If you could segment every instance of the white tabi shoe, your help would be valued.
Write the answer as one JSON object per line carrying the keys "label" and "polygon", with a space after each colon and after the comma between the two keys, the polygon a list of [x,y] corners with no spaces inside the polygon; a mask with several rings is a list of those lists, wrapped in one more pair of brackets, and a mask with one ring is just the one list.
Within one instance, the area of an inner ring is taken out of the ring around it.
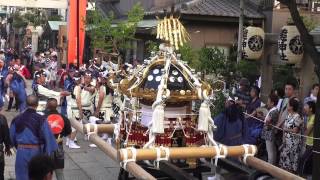
{"label": "white tabi shoe", "polygon": [[108,144],[112,145],[112,138],[108,138],[107,141]]}
{"label": "white tabi shoe", "polygon": [[74,142],[75,141],[70,140],[69,142],[69,146],[67,146],[71,149],[78,149],[81,147]]}
{"label": "white tabi shoe", "polygon": [[94,148],[98,147],[94,144],[90,144],[89,147]]}
{"label": "white tabi shoe", "polygon": [[108,138],[108,134],[103,134],[101,138],[104,140],[107,140]]}
{"label": "white tabi shoe", "polygon": [[67,136],[66,141],[66,146],[69,146],[69,142],[70,140]]}

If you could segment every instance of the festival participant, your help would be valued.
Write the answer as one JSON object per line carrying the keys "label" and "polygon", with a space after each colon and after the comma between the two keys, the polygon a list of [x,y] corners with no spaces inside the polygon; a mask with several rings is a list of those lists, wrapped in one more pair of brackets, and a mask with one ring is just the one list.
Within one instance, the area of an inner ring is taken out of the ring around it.
{"label": "festival participant", "polygon": [[271,164],[275,165],[277,157],[277,151],[275,143],[275,138],[274,131],[275,129],[271,126],[275,126],[278,120],[279,113],[277,108],[276,106],[278,102],[278,96],[274,94],[270,94],[268,100],[267,104],[267,108],[269,109],[268,113],[266,116],[264,121],[265,123],[264,127],[261,134],[263,140],[264,139],[265,140],[268,157],[268,162]]}
{"label": "festival participant", "polygon": [[[68,119],[75,119],[79,121],[81,120],[80,118],[78,105],[77,103],[76,96],[78,91],[81,91],[81,76],[79,72],[76,72],[73,76],[73,77],[70,76],[69,78],[72,78],[73,83],[68,86],[68,88],[71,88],[71,96],[67,96],[66,98],[67,106],[67,113]],[[79,149],[80,147],[81,146],[77,145],[75,141],[77,132],[75,128],[72,127],[72,132],[68,138],[66,140],[66,146],[72,149]]]}
{"label": "festival participant", "polygon": [[81,120],[89,120],[89,118],[92,114],[93,106],[92,102],[94,93],[95,93],[95,87],[91,84],[92,80],[92,75],[90,71],[85,71],[84,75],[83,76],[83,83],[78,86],[75,92],[76,100],[79,110],[79,116]]}
{"label": "festival participant", "polygon": [[0,107],[2,108],[4,104],[4,97],[6,93],[6,91],[5,80],[8,74],[8,70],[7,67],[5,67],[4,59],[1,59],[0,57]]}
{"label": "festival participant", "polygon": [[46,76],[45,72],[41,70],[35,74],[35,80],[36,84],[33,87],[34,94],[39,98],[39,105],[37,111],[40,113],[44,111],[45,109],[45,105],[48,98],[53,98],[57,99],[58,102],[60,102],[60,98],[65,96],[69,96],[70,94],[69,92],[65,91],[63,91],[59,92],[48,89],[45,84],[46,84]]}
{"label": "festival participant", "polygon": [[[9,74],[7,75],[6,82],[7,86],[9,86],[16,100],[16,104],[19,108],[20,112],[22,112],[26,107],[26,99],[27,95],[26,90],[26,80],[19,70],[18,67],[10,67],[9,70]],[[9,100],[9,104],[8,109],[10,109],[12,105],[13,98]]]}
{"label": "festival participant", "polygon": [[291,98],[289,101],[287,111],[288,112],[284,122],[283,129],[284,130],[283,137],[283,142],[281,147],[280,156],[279,166],[284,169],[290,172],[295,173],[296,173],[298,167],[298,163],[301,149],[301,138],[298,134],[303,128],[303,121],[298,112],[299,110],[299,102],[295,98]]}
{"label": "festival participant", "polygon": [[242,126],[243,116],[240,109],[233,99],[229,97],[225,104],[225,110],[216,117],[214,119],[215,125],[217,126],[217,130],[214,135],[214,139],[219,142],[223,144],[231,146],[234,145],[238,145],[242,144],[242,135],[243,137]]}
{"label": "festival participant", "polygon": [[236,103],[241,107],[243,108],[241,109],[245,110],[246,106],[250,103],[250,93],[248,87],[249,89],[250,84],[249,80],[245,78],[242,78],[239,83],[239,89],[236,90],[235,97],[239,98],[237,100],[236,98]]}
{"label": "festival participant", "polygon": [[5,80],[5,86],[8,87],[8,94],[9,98],[8,107],[6,110],[6,111],[10,111],[12,107],[14,101],[15,99],[15,107],[17,111],[19,109],[18,104],[19,104],[17,99],[14,94],[11,88],[10,89],[10,84],[12,77],[11,73],[12,74],[14,73],[14,69],[13,66],[9,66],[8,69],[8,74]]}
{"label": "festival participant", "polygon": [[112,115],[113,117],[112,107],[112,103],[113,97],[112,99],[113,94],[113,90],[107,85],[107,76],[108,76],[107,72],[104,72],[99,79],[100,79],[97,96],[95,96],[96,109],[94,113],[94,116],[98,117],[98,118],[103,120],[104,122],[109,123],[111,120]]}
{"label": "festival participant", "polygon": [[307,101],[305,105],[304,106],[304,113],[306,114],[307,118],[307,127],[305,130],[304,134],[310,138],[307,138],[306,140],[306,144],[305,151],[300,159],[301,159],[300,163],[299,164],[299,175],[310,174],[312,174],[312,167],[313,161],[312,163],[313,145],[313,135],[315,119],[315,114],[316,106],[314,101]]}
{"label": "festival participant", "polygon": [[[108,76],[107,72],[103,72],[105,73],[102,73],[100,78],[97,95],[95,97],[95,104],[96,110],[95,108],[94,116],[100,119],[105,123],[110,123],[113,116],[112,104],[113,98],[113,91],[107,84],[107,76]],[[108,138],[107,134],[102,137],[107,139],[109,144],[111,144],[111,138]]]}
{"label": "festival participant", "polygon": [[47,118],[52,131],[56,139],[56,141],[58,145],[58,150],[54,152],[53,157],[53,159],[55,163],[55,172],[57,180],[64,180],[63,170],[64,166],[64,158],[63,141],[63,137],[68,137],[71,133],[71,125],[69,119],[62,115],[57,111],[57,100],[53,98],[49,98],[47,102],[47,107],[48,111],[46,112],[45,117]]}
{"label": "festival participant", "polygon": [[[10,150],[11,145],[10,138],[9,130],[6,117],[4,115],[0,114],[0,180],[4,180],[4,172],[5,160],[4,155],[7,154],[5,155],[11,156],[12,154]],[[0,109],[1,111],[1,107]]]}
{"label": "festival participant", "polygon": [[[72,94],[75,84],[74,78],[73,78],[76,71],[73,69],[69,69],[67,72],[66,76],[63,77],[63,81],[64,81],[63,85],[63,89],[66,91],[70,92]],[[67,99],[68,98],[64,97],[61,104],[61,114],[65,116],[67,116]]]}
{"label": "festival participant", "polygon": [[14,118],[11,124],[10,129],[10,136],[12,144],[17,150],[16,156],[15,171],[17,180],[28,180],[28,164],[32,157],[41,154],[45,154],[50,155],[57,150],[57,146],[56,141],[51,131],[47,121],[43,116],[39,115],[36,111],[39,102],[37,97],[33,95],[29,95],[27,98],[27,102],[28,108],[23,112]]}
{"label": "festival participant", "polygon": [[25,77],[26,79],[30,79],[31,77],[30,71],[23,65],[21,63],[21,59],[17,56],[15,56],[15,63],[14,68],[18,69],[21,75]]}
{"label": "festival participant", "polygon": [[318,84],[314,84],[312,87],[310,96],[306,97],[304,100],[304,104],[305,104],[310,101],[316,102],[317,100],[317,98],[319,90],[320,85]]}
{"label": "festival participant", "polygon": [[246,109],[246,113],[250,115],[245,118],[244,126],[246,135],[244,139],[244,143],[247,144],[256,144],[257,142],[257,140],[260,136],[261,131],[263,127],[263,123],[253,118],[257,116],[257,111],[255,110],[261,106],[261,101],[259,97],[260,93],[260,88],[256,86],[253,86],[250,91],[250,95],[251,99],[250,103],[247,104]]}

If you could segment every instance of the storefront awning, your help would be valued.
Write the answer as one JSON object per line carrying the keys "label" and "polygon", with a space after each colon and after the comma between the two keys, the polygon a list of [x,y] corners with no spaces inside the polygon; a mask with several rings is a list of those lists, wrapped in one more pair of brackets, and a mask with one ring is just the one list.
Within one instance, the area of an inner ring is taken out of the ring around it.
{"label": "storefront awning", "polygon": [[67,25],[67,22],[63,21],[48,21],[49,26],[52,32],[53,31],[59,31],[59,26],[62,25]]}

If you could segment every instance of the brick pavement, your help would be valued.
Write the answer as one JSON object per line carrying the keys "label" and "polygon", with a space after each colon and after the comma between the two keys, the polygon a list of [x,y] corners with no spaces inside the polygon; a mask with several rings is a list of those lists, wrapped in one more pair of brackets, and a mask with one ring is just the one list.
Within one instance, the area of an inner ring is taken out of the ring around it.
{"label": "brick pavement", "polygon": [[[65,180],[116,180],[118,176],[119,170],[119,164],[115,162],[103,153],[103,152],[96,148],[90,148],[88,145],[91,143],[84,141],[84,137],[82,134],[78,134],[77,138],[81,149],[69,149],[65,147],[65,168],[64,170]],[[14,164],[15,166],[15,156],[10,157],[5,158],[6,163],[5,170],[5,179],[15,179]],[[10,124],[13,117],[17,115],[17,113],[15,110],[10,112],[3,112],[6,117]],[[30,88],[31,81],[27,82]],[[30,89],[28,89],[29,94],[30,93]]]}

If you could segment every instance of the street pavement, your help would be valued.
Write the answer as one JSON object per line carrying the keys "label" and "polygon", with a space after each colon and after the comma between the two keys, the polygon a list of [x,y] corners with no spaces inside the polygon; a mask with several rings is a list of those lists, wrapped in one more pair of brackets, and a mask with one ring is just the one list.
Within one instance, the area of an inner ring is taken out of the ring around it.
{"label": "street pavement", "polygon": [[[119,170],[119,163],[115,162],[101,151],[97,148],[93,148],[89,147],[90,142],[84,140],[84,134],[78,134],[77,138],[81,149],[70,149],[64,146],[65,152],[65,166],[64,170],[65,180],[116,180],[118,176]],[[15,155],[5,158],[5,179],[11,180],[15,179],[15,172],[14,168],[15,164]],[[12,109],[10,113],[5,111],[2,112],[6,117],[10,124],[13,118],[19,113]],[[27,91],[30,95],[31,91],[31,81],[28,81],[28,87]]]}

